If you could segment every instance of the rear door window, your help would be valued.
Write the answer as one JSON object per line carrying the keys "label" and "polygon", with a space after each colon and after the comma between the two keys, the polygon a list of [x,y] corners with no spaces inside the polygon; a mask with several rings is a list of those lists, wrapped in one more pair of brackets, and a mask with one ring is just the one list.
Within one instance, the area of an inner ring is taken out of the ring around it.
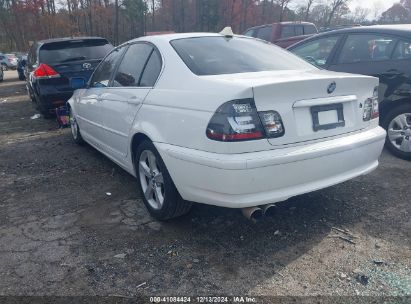
{"label": "rear door window", "polygon": [[293,25],[286,25],[282,27],[281,38],[284,38],[291,37],[295,36],[295,30]]}
{"label": "rear door window", "polygon": [[113,82],[113,86],[118,87],[135,87],[140,86],[140,82],[142,74],[147,62],[149,57],[153,50],[153,46],[149,45],[151,44],[144,43],[131,44],[122,60],[116,73]]}
{"label": "rear door window", "polygon": [[41,63],[56,63],[85,60],[100,59],[104,57],[113,47],[107,40],[103,39],[90,39],[84,40],[78,39],[80,40],[73,40],[58,42],[48,43],[44,45],[40,48],[39,54],[39,58]]}
{"label": "rear door window", "polygon": [[271,42],[272,38],[272,32],[273,34],[272,27],[273,26],[265,26],[260,28],[259,27],[257,34],[257,38],[267,41]]}
{"label": "rear door window", "polygon": [[372,61],[379,61],[386,60],[390,59],[393,50],[397,39],[392,37],[372,34],[353,34],[348,36],[345,42],[338,59],[338,63],[352,63]]}
{"label": "rear door window", "polygon": [[107,87],[109,84],[112,75],[115,69],[117,63],[121,56],[124,51],[125,47],[121,47],[114,50],[101,62],[95,71],[93,75],[90,83],[92,87]]}
{"label": "rear door window", "polygon": [[156,49],[154,49],[147,63],[142,76],[141,78],[140,85],[142,87],[152,87],[154,86],[161,71],[162,66],[162,62],[161,57],[159,53]]}

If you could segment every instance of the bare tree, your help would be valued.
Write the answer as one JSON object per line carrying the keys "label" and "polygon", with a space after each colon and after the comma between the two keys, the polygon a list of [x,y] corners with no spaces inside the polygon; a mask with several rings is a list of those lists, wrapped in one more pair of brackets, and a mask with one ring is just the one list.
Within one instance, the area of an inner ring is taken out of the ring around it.
{"label": "bare tree", "polygon": [[284,17],[285,9],[286,11],[287,7],[291,1],[292,0],[278,0],[278,2],[277,2],[280,7],[280,16],[279,21],[282,22]]}
{"label": "bare tree", "polygon": [[155,2],[157,1],[153,0],[152,0],[151,4],[152,4],[152,29],[155,29],[155,14],[156,4]]}
{"label": "bare tree", "polygon": [[315,0],[308,0],[306,7],[304,20],[307,21],[308,21],[310,12],[310,10]]}
{"label": "bare tree", "polygon": [[335,14],[338,10],[339,9],[344,5],[345,5],[350,1],[348,0],[332,0],[330,4],[330,12],[329,12],[326,24],[328,26],[330,25],[333,18]]}
{"label": "bare tree", "polygon": [[114,41],[115,45],[118,45],[119,43],[119,4],[118,0],[115,0],[115,18],[114,35]]}
{"label": "bare tree", "polygon": [[352,14],[352,21],[355,23],[362,23],[366,21],[367,20],[367,16],[369,15],[371,10],[369,8],[365,8],[359,6],[355,8],[353,13]]}
{"label": "bare tree", "polygon": [[373,4],[372,11],[373,19],[376,20],[378,19],[382,12],[382,4],[381,0],[379,1],[374,1]]}

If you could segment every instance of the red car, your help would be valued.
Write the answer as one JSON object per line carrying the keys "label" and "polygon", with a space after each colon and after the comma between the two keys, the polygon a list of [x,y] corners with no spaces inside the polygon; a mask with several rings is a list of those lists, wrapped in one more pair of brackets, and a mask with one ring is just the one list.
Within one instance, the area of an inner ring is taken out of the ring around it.
{"label": "red car", "polygon": [[279,22],[281,23],[276,23],[254,27],[247,30],[242,35],[258,38],[275,44],[283,48],[287,48],[287,47],[308,37],[318,33],[316,26],[312,23],[304,22]]}

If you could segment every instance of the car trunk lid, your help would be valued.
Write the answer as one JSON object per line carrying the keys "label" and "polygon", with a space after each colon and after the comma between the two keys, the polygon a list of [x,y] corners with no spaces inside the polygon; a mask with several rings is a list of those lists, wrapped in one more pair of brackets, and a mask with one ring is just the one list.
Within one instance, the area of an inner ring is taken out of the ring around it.
{"label": "car trunk lid", "polygon": [[286,71],[239,74],[230,81],[246,84],[253,87],[254,100],[258,111],[276,111],[281,115],[285,130],[285,134],[281,137],[267,139],[271,145],[278,146],[320,139],[357,131],[367,127],[369,122],[363,122],[363,107],[366,99],[372,97],[374,87],[378,85],[378,80],[372,77],[346,74],[317,70],[308,71]]}

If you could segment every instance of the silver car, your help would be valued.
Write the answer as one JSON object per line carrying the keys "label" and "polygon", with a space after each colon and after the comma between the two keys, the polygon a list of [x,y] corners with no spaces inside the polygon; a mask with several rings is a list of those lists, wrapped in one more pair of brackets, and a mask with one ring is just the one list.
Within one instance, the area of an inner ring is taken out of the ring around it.
{"label": "silver car", "polygon": [[18,58],[13,54],[0,54],[0,60],[1,66],[3,70],[14,69],[14,71],[17,67]]}

